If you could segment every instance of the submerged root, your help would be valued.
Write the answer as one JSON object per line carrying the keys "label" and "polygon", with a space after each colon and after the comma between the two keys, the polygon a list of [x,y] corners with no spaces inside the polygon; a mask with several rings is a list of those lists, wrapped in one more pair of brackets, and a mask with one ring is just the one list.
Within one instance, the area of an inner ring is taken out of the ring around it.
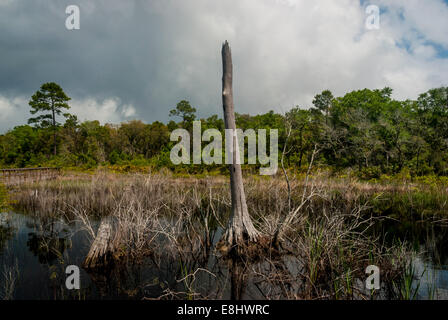
{"label": "submerged root", "polygon": [[271,244],[270,237],[259,234],[256,241],[251,241],[247,238],[243,241],[229,245],[229,244],[225,236],[218,242],[216,246],[216,250],[220,253],[221,257],[235,259],[233,258],[244,257],[248,261],[255,262],[261,259],[267,255],[277,254],[278,252]]}

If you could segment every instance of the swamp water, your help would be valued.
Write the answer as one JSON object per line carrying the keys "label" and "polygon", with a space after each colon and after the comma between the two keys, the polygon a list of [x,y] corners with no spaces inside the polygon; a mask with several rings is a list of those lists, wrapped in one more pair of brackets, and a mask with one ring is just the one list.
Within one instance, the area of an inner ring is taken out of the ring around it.
{"label": "swamp water", "polygon": [[[203,290],[209,299],[226,299],[235,297],[235,291],[239,292],[238,296],[243,299],[264,299],[254,284],[240,281],[242,274],[230,272],[231,267],[217,260],[213,255],[209,255],[205,264],[208,270],[213,270],[214,275],[199,268],[197,264],[186,265],[176,260],[170,264],[148,258],[137,264],[130,264],[113,268],[96,273],[88,272],[81,267],[82,263],[88,252],[90,243],[87,232],[77,222],[68,223],[62,220],[44,222],[30,216],[12,212],[0,213],[0,299],[135,299],[164,297],[171,298],[195,298],[195,293],[188,291],[194,285],[196,292]],[[389,221],[381,224],[379,228],[388,241],[407,241],[413,244],[416,255],[412,263],[416,277],[413,282],[416,299],[448,299],[448,228],[429,223],[419,223],[405,224]],[[65,284],[66,276],[65,271],[68,265],[80,266],[81,290],[67,290]],[[212,240],[215,244],[221,235],[218,231]],[[195,270],[199,271],[193,277],[183,277]],[[177,296],[175,292],[183,294]]]}

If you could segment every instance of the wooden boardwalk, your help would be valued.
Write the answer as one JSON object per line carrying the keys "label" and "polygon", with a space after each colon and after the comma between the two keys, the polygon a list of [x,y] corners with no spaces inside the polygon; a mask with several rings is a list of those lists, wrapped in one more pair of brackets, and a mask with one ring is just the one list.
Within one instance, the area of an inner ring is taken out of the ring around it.
{"label": "wooden boardwalk", "polygon": [[57,178],[61,173],[61,168],[18,168],[16,169],[0,169],[0,183],[7,185],[17,185],[23,183],[28,183],[41,181],[46,180],[53,180]]}

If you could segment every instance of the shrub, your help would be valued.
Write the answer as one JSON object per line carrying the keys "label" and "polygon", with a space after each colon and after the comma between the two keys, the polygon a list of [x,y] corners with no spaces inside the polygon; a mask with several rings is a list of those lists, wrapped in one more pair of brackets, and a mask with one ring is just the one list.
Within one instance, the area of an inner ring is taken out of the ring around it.
{"label": "shrub", "polygon": [[381,175],[381,169],[378,167],[369,167],[367,168],[363,168],[359,173],[359,177],[364,180],[378,179]]}

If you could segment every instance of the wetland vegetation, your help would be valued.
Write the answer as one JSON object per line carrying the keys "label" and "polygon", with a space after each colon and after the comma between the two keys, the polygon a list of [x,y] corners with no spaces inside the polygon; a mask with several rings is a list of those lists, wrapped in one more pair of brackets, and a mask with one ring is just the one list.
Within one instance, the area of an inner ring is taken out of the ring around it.
{"label": "wetland vegetation", "polygon": [[[226,176],[180,177],[169,173],[148,175],[135,173],[119,174],[103,169],[92,174],[67,172],[57,180],[21,185],[9,191],[12,210],[1,214],[0,261],[3,265],[1,294],[3,298],[79,299],[100,298],[179,299],[423,299],[445,297],[447,286],[444,268],[447,264],[445,253],[447,237],[445,210],[447,197],[444,182],[410,181],[405,183],[399,178],[381,182],[364,182],[355,177],[335,177],[326,172],[316,170],[310,175],[308,184],[313,186],[313,195],[300,210],[300,214],[288,226],[282,246],[278,247],[270,243],[253,248],[247,255],[229,256],[224,244],[220,241],[227,224],[231,206],[230,192]],[[285,180],[281,175],[272,177],[245,176],[247,205],[256,229],[268,239],[273,239],[281,216],[287,214],[289,203],[295,209],[302,203],[305,175],[290,173],[290,200]],[[95,268],[82,268],[82,289],[74,293],[65,289],[65,266],[71,264],[83,266],[91,244],[103,219],[110,219],[112,227],[107,260]],[[367,265],[378,265],[381,273],[381,289],[372,291],[365,289]],[[34,290],[26,290],[25,286],[35,286]]]}
{"label": "wetland vegetation", "polygon": [[[30,125],[19,126],[0,136],[0,164],[4,167],[60,166],[65,172],[57,180],[0,187],[0,262],[1,272],[0,293],[2,298],[85,299],[102,298],[175,299],[435,299],[447,297],[446,250],[446,208],[448,201],[447,157],[448,89],[444,87],[430,90],[414,101],[392,100],[392,89],[360,90],[336,97],[328,90],[316,95],[311,108],[295,107],[283,115],[272,112],[255,116],[236,114],[225,121],[216,115],[201,120],[201,130],[213,128],[223,132],[231,119],[242,130],[253,129],[278,130],[281,155],[281,170],[271,177],[256,176],[261,163],[242,166],[247,210],[241,215],[245,230],[235,233],[227,165],[174,165],[168,156],[175,141],[170,141],[170,131],[179,128],[191,131],[197,110],[186,100],[181,100],[169,114],[179,122],[145,124],[140,121],[102,125],[97,121],[80,122],[67,112],[70,99],[56,83],[43,84],[30,101],[31,113],[39,115],[28,120]],[[64,289],[65,267],[70,264],[82,267],[82,289],[75,292]],[[366,267],[374,264],[380,268],[381,285],[379,290],[366,290]],[[58,122],[58,117],[66,119],[64,124]],[[225,239],[238,239],[237,244]]]}

